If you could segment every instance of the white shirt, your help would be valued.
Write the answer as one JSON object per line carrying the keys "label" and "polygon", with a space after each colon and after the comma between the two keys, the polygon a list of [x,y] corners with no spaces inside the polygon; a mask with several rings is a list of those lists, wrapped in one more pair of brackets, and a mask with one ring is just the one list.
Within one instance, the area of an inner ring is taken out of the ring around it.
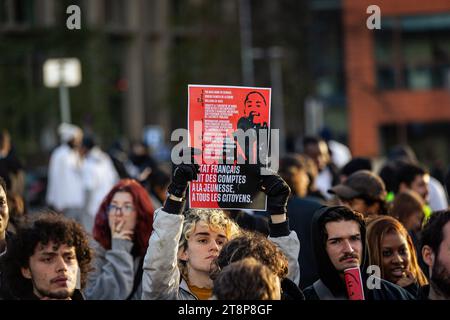
{"label": "white shirt", "polygon": [[117,173],[110,157],[99,148],[95,147],[90,150],[85,159],[82,167],[83,177],[83,181],[84,187],[88,194],[87,205],[87,213],[94,217],[100,205],[104,198],[118,181],[119,177]]}
{"label": "white shirt", "polygon": [[429,202],[430,208],[434,211],[445,210],[448,208],[448,204],[445,191],[443,187],[440,182],[436,179],[434,177],[430,176],[429,187]]}
{"label": "white shirt", "polygon": [[82,160],[78,152],[72,149],[66,144],[62,144],[53,151],[50,159],[48,173],[48,182],[46,200],[48,204],[53,206],[58,210],[62,210],[70,208],[83,208],[85,201],[81,171]]}
{"label": "white shirt", "polygon": [[333,177],[329,168],[325,167],[318,175],[315,182],[316,186],[316,187],[322,194],[326,199],[330,199],[334,196],[327,192],[332,187],[332,183]]}
{"label": "white shirt", "polygon": [[330,140],[329,142],[328,140],[328,146],[330,149],[332,153],[332,161],[339,169],[341,168],[349,162],[352,158],[352,156],[349,148],[345,145],[341,143],[334,140]]}

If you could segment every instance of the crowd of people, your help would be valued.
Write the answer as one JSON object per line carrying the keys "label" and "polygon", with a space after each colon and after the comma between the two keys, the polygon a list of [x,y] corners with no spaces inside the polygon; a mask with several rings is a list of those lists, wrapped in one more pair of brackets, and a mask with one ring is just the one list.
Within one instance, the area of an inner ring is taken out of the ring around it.
{"label": "crowd of people", "polygon": [[344,161],[333,161],[332,145],[317,137],[305,137],[302,152],[287,154],[280,159],[279,171],[259,177],[258,189],[267,196],[267,209],[264,213],[246,210],[197,209],[187,208],[187,192],[191,181],[198,180],[199,166],[195,163],[174,165],[171,175],[164,171],[146,152],[142,145],[137,145],[133,165],[104,152],[75,125],[64,124],[59,127],[61,143],[52,153],[48,168],[47,209],[28,214],[23,199],[23,167],[11,149],[9,135],[4,131],[0,137],[0,299],[15,300],[83,299],[92,300],[209,300],[352,300],[346,277],[348,270],[357,269],[361,278],[361,295],[368,300],[450,300],[450,209],[448,204],[449,174],[443,182],[433,178],[419,162],[410,148],[402,146],[394,149],[381,169],[376,173],[370,159],[349,157]]}

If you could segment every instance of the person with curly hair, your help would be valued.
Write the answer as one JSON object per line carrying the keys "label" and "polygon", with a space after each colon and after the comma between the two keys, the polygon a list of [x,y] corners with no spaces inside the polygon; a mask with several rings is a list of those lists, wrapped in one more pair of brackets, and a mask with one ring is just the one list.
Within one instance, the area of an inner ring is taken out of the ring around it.
{"label": "person with curly hair", "polygon": [[274,242],[281,239],[268,238],[258,233],[250,232],[246,232],[228,242],[222,249],[213,266],[211,273],[211,277],[215,281],[229,265],[248,258],[252,258],[268,268],[277,278],[280,285],[280,298],[284,300],[304,300],[304,296],[296,283],[290,279],[295,279],[298,268],[292,266],[292,261],[290,269],[288,259],[282,250],[289,251],[290,248],[281,242],[279,248]]}
{"label": "person with curly hair", "polygon": [[83,300],[84,298],[80,290],[84,288],[91,263],[92,253],[87,236],[81,225],[72,220],[66,218],[62,215],[51,212],[44,212],[20,227],[8,249],[2,283],[2,298],[16,300]]}
{"label": "person with curly hair", "polygon": [[[240,228],[222,210],[212,209],[192,209],[183,214],[186,192],[190,181],[196,180],[199,169],[198,165],[192,164],[180,164],[175,167],[172,176],[172,181],[168,188],[169,196],[165,203],[164,207],[155,212],[154,230],[150,238],[147,252],[144,260],[142,285],[143,289],[142,299],[197,300],[211,299],[213,283],[210,274],[215,260],[226,243],[240,234]],[[271,215],[271,236],[276,236],[285,247],[290,247],[292,252],[292,260],[296,265],[292,272],[297,283],[299,279],[299,271],[297,259],[299,248],[299,242],[295,232],[290,232],[288,223],[286,219],[286,206],[290,191],[286,183],[277,175],[261,176],[261,190],[268,195],[267,206],[268,211]]]}
{"label": "person with curly hair", "polygon": [[213,291],[213,298],[219,300],[281,300],[280,280],[272,271],[269,267],[258,261],[254,258],[250,257],[239,261],[234,262],[224,268],[214,280]]}

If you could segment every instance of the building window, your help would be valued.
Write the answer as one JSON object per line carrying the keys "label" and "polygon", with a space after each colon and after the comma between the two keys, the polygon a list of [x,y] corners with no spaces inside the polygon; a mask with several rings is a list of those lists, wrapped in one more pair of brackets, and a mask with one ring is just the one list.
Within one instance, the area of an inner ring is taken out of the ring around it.
{"label": "building window", "polygon": [[33,0],[0,0],[0,25],[21,26],[28,26],[33,25],[34,21],[33,8]]}
{"label": "building window", "polygon": [[376,32],[375,41],[375,52],[378,89],[399,89],[422,90],[445,87],[447,77],[450,70],[450,13],[436,15],[383,18],[381,29]]}

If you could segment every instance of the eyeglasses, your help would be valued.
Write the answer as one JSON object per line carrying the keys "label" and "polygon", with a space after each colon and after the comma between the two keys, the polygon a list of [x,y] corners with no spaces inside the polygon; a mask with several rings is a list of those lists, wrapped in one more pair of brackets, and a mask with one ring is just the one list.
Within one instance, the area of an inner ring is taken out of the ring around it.
{"label": "eyeglasses", "polygon": [[135,211],[135,210],[134,206],[130,205],[125,205],[122,207],[117,206],[113,204],[112,204],[108,206],[108,213],[110,214],[118,212],[120,210],[124,215],[128,215]]}

